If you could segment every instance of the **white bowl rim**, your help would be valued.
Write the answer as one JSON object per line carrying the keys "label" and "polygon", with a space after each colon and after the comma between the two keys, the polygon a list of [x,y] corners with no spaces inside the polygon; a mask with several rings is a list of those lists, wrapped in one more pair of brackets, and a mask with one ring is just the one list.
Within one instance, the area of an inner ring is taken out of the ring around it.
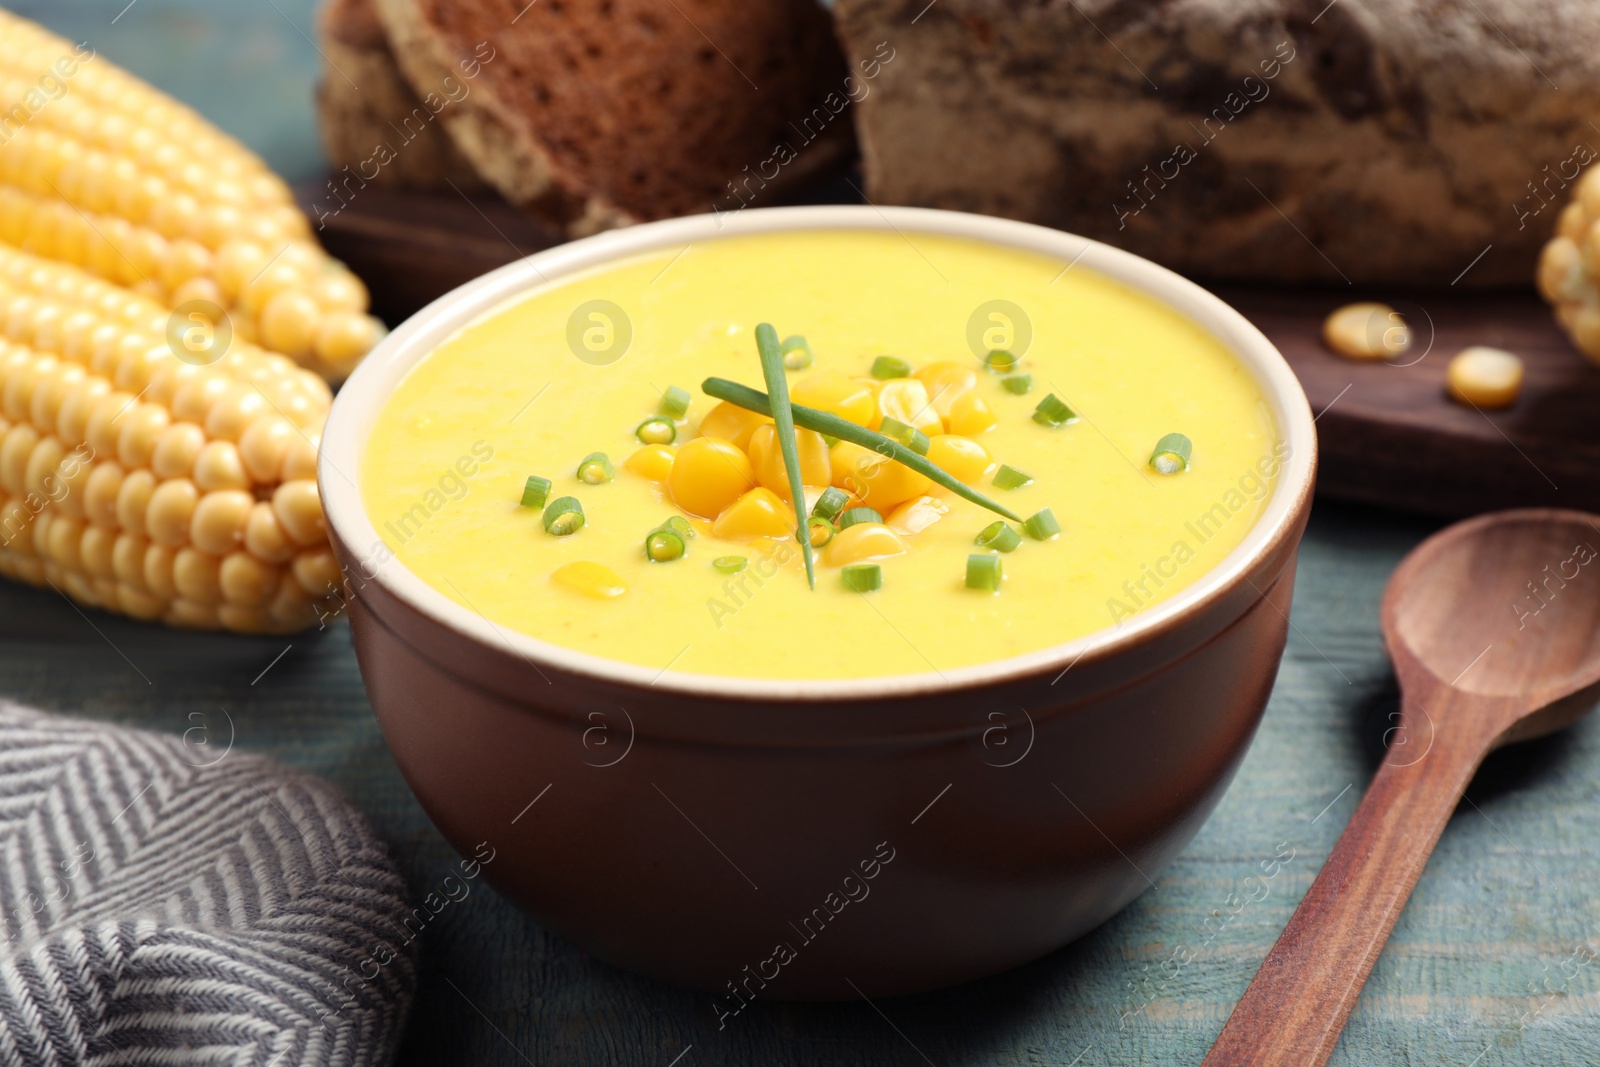
{"label": "white bowl rim", "polygon": [[539,286],[628,256],[730,237],[793,231],[871,230],[965,238],[1052,256],[1121,282],[1186,316],[1228,348],[1256,381],[1289,449],[1264,509],[1241,543],[1195,582],[1123,623],[1044,649],[950,670],[838,679],[749,678],[658,669],[578,651],[506,629],[435,590],[396,558],[360,570],[359,581],[372,581],[434,622],[529,661],[607,682],[736,699],[772,701],[862,699],[964,689],[1057,669],[1133,646],[1231,589],[1290,528],[1312,486],[1316,451],[1314,419],[1301,386],[1280,352],[1258,329],[1223,300],[1167,268],[1125,251],[1071,233],[1007,219],[934,209],[864,205],[823,205],[753,209],[719,215],[688,216],[626,228],[559,245],[500,267],[438,298],[382,339],[339,390],[324,428],[317,469],[328,526],[353,552],[382,543],[358,491],[362,451],[371,426],[388,397],[409,370],[462,327]]}

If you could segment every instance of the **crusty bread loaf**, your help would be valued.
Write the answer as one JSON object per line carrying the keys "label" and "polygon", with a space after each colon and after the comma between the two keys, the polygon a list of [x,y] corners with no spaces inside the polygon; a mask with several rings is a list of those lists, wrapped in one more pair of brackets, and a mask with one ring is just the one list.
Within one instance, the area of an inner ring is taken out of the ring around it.
{"label": "crusty bread loaf", "polygon": [[[849,119],[829,123],[824,135],[807,142],[791,126],[812,113],[830,92],[843,95],[845,74],[827,13],[813,0],[608,0],[604,3],[512,2],[505,0],[376,0],[400,66],[415,90],[460,73],[459,63],[475,57],[480,65],[468,97],[440,114],[463,153],[502,195],[576,236],[619,224],[734,207],[758,193],[762,203],[848,155],[852,141]],[[783,141],[799,147],[792,161],[773,164],[775,147]],[[750,179],[766,163],[770,174]]]}
{"label": "crusty bread loaf", "polygon": [[1194,274],[1279,281],[1452,283],[1528,285],[1540,244],[1553,231],[1566,188],[1599,144],[1600,76],[1600,23],[1591,0],[1179,0],[939,0],[837,0],[835,11],[847,55],[864,54],[886,37],[899,52],[857,114],[868,194],[877,202],[957,208],[1036,221],[1106,240]]}
{"label": "crusty bread loaf", "polygon": [[324,68],[317,95],[322,140],[334,173],[348,167],[365,181],[381,186],[423,189],[446,188],[451,182],[464,191],[483,187],[482,181],[401,74],[371,0],[329,0],[319,12],[318,28]]}

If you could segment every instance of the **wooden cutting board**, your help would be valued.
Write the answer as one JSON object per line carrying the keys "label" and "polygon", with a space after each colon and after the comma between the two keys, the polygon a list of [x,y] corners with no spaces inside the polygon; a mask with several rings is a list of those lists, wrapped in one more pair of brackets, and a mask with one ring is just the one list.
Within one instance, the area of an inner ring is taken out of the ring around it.
{"label": "wooden cutting board", "polygon": [[[1272,338],[1298,374],[1317,419],[1321,456],[1319,494],[1449,517],[1514,506],[1561,506],[1600,511],[1600,372],[1573,349],[1533,291],[1496,293],[1437,291],[1405,293],[1278,289],[1221,285],[1213,288]],[[496,197],[387,191],[369,187],[325,220],[319,236],[332,254],[345,261],[369,283],[376,312],[394,324],[440,295],[484,272],[557,243],[560,238]],[[1333,356],[1320,342],[1321,321],[1333,309],[1354,299],[1383,299],[1404,312],[1415,337],[1412,350],[1392,362],[1360,363]],[[1517,351],[1527,363],[1526,387],[1516,406],[1501,412],[1483,412],[1448,400],[1444,390],[1445,367],[1455,352],[1476,343]],[[326,188],[319,183],[300,188],[302,204],[330,206]],[[824,190],[842,200],[854,195],[847,185]]]}

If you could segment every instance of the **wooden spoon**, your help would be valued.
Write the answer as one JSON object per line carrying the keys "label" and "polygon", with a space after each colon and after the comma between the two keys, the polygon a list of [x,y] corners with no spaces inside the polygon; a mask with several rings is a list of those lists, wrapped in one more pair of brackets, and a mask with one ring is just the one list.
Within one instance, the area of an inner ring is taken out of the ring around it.
{"label": "wooden spoon", "polygon": [[1584,715],[1600,697],[1600,517],[1574,511],[1533,509],[1488,514],[1450,527],[1425,541],[1403,561],[1387,585],[1381,623],[1403,696],[1398,725],[1390,731],[1387,755],[1329,858],[1204,1060],[1204,1067],[1319,1067],[1326,1062],[1384,943],[1454,809],[1484,757],[1498,746],[1556,731]]}

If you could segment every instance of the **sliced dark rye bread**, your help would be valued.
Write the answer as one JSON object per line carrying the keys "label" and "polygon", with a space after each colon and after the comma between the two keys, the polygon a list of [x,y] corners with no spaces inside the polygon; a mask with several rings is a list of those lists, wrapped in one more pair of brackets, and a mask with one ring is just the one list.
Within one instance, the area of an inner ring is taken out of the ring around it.
{"label": "sliced dark rye bread", "polygon": [[325,67],[317,92],[321,139],[336,175],[347,168],[364,182],[386,187],[422,189],[448,188],[451,182],[464,191],[483,187],[484,183],[401,73],[371,0],[330,0],[318,12],[318,32]]}
{"label": "sliced dark rye bread", "polygon": [[[597,0],[375,0],[398,61],[415,89],[432,84],[473,56],[482,62],[468,97],[440,114],[458,145],[484,178],[507,198],[576,236],[617,225],[767,202],[848,158],[854,147],[851,118],[826,104],[846,100],[845,72],[828,13],[813,0]],[[805,123],[820,108],[829,121]]]}

